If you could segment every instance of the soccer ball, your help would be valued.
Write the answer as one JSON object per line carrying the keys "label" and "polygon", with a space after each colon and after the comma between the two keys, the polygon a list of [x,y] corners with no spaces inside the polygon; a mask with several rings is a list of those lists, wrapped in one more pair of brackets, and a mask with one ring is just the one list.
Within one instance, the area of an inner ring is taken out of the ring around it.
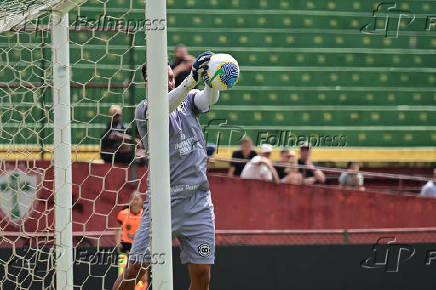
{"label": "soccer ball", "polygon": [[204,81],[209,87],[218,89],[219,90],[225,90],[233,87],[237,83],[239,76],[239,72],[240,72],[238,63],[231,55],[227,54],[213,54],[209,62],[209,67],[203,76]]}

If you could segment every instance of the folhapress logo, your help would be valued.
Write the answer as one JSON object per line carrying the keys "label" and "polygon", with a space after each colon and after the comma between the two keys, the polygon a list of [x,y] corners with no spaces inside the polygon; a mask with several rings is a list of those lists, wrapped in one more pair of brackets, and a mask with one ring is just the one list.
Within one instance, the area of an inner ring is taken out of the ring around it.
{"label": "folhapress logo", "polygon": [[436,28],[436,15],[430,15],[416,14],[410,10],[398,8],[397,2],[393,1],[383,2],[379,3],[372,13],[372,20],[370,23],[363,25],[360,29],[361,33],[372,35],[382,35],[388,38],[398,38],[401,31],[411,31],[415,33],[420,31],[431,32]]}
{"label": "folhapress logo", "polygon": [[414,257],[415,253],[415,249],[410,245],[406,244],[396,243],[396,238],[392,237],[380,237],[377,241],[373,246],[371,255],[365,259],[361,263],[361,267],[367,269],[380,269],[386,272],[399,272],[400,266]]}

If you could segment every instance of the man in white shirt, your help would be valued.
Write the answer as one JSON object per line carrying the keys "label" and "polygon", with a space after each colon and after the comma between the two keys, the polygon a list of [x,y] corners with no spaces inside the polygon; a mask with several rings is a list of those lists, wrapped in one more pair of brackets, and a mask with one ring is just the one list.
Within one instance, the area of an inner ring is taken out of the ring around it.
{"label": "man in white shirt", "polygon": [[433,180],[428,181],[426,185],[424,185],[422,189],[420,194],[421,196],[425,196],[436,197],[436,167],[433,172]]}
{"label": "man in white shirt", "polygon": [[276,171],[272,164],[271,160],[269,159],[271,155],[272,151],[272,146],[268,144],[262,144],[259,155],[252,158],[245,166],[242,172],[240,177],[243,179],[256,179],[272,181],[276,183],[280,183],[280,180]]}

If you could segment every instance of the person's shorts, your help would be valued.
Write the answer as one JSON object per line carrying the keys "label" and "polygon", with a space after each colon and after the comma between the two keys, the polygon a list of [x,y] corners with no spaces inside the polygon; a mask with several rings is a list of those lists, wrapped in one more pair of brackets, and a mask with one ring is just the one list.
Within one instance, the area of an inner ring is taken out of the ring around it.
{"label": "person's shorts", "polygon": [[[215,223],[214,208],[211,199],[211,195],[210,191],[200,191],[198,190],[191,193],[185,197],[172,200],[171,205],[172,231],[172,238],[177,237],[180,243],[180,247],[181,251],[180,256],[182,264],[190,263],[195,264],[214,264],[215,254]],[[141,222],[136,232],[132,248],[129,255],[129,260],[137,262],[151,264],[150,224],[150,213],[147,202],[145,202],[143,214]]]}

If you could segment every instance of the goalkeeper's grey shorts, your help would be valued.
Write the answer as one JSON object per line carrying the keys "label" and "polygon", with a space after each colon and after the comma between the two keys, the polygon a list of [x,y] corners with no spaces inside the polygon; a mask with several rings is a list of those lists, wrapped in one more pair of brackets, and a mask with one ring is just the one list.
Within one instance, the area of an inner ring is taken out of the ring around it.
{"label": "goalkeeper's grey shorts", "polygon": [[[214,264],[215,254],[215,223],[214,208],[211,199],[211,195],[210,191],[195,190],[185,194],[178,194],[179,198],[172,200],[171,205],[172,231],[172,238],[177,237],[180,243],[180,247],[181,251],[180,256],[182,264],[190,263],[195,264]],[[142,219],[134,238],[132,249],[129,255],[129,260],[146,264],[155,263],[163,263],[168,255],[172,255],[172,253],[155,253],[151,254],[150,233],[151,229],[150,218],[150,212],[147,200],[144,204],[144,209]]]}

